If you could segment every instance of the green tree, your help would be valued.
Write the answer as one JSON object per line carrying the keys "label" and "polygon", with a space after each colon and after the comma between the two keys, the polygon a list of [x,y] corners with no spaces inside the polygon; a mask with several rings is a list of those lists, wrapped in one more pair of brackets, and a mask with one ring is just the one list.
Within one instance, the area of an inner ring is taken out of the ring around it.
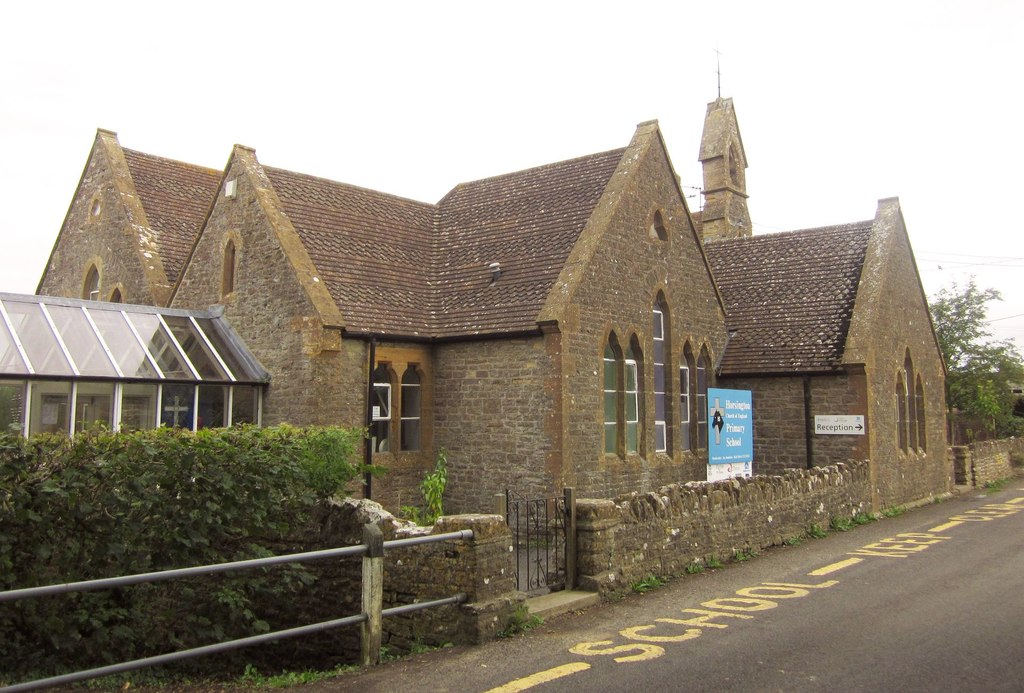
{"label": "green tree", "polygon": [[951,411],[956,409],[978,422],[990,436],[1005,437],[1024,434],[1024,419],[1013,414],[1017,398],[1012,391],[1012,385],[1024,383],[1024,359],[1011,340],[995,341],[987,327],[987,304],[1002,298],[995,289],[980,289],[972,278],[964,287],[954,283],[938,292],[931,302],[931,312],[939,343],[947,368],[947,403]]}

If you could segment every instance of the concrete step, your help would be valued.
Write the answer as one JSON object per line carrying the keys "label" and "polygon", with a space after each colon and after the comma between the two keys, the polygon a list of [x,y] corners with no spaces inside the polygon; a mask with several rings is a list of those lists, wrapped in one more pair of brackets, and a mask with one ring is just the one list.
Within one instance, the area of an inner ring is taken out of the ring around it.
{"label": "concrete step", "polygon": [[562,590],[527,599],[527,604],[531,615],[536,615],[546,619],[574,610],[584,609],[599,603],[600,599],[598,593],[572,590]]}

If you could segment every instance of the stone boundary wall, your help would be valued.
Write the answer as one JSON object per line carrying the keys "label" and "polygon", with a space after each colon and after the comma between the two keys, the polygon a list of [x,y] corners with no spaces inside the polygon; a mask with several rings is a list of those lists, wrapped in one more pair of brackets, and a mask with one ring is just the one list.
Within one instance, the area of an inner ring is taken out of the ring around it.
{"label": "stone boundary wall", "polygon": [[[421,527],[395,518],[374,501],[349,498],[320,506],[295,550],[308,551],[362,544],[362,526],[369,523],[379,526],[386,541],[472,529],[475,536],[470,539],[384,549],[383,609],[449,597],[461,592],[467,595],[467,602],[382,618],[382,644],[393,654],[409,653],[417,645],[475,644],[492,639],[508,627],[526,596],[516,590],[511,532],[500,515],[459,515],[442,517],[431,527]],[[312,623],[361,613],[361,557],[345,557],[305,564],[318,578],[301,604],[295,605],[297,623]],[[294,639],[299,644],[291,655],[300,661],[315,661],[328,653],[336,660],[352,662],[359,661],[359,627],[343,627],[319,636]]]}
{"label": "stone boundary wall", "polygon": [[780,476],[760,476],[716,482],[693,482],[666,486],[653,493],[627,495],[615,500],[580,499],[577,504],[578,587],[599,592],[603,597],[627,591],[632,584],[651,574],[661,577],[680,576],[693,562],[706,562],[713,556],[724,562],[738,552],[763,549],[784,543],[787,538],[802,536],[815,524],[827,530],[833,518],[848,518],[870,510],[871,492],[868,461],[858,461],[807,470],[788,470]]}
{"label": "stone boundary wall", "polygon": [[1012,438],[1000,440],[976,442],[966,446],[955,446],[949,449],[953,460],[956,483],[980,487],[992,482],[1018,475],[1024,470],[1024,438]]}

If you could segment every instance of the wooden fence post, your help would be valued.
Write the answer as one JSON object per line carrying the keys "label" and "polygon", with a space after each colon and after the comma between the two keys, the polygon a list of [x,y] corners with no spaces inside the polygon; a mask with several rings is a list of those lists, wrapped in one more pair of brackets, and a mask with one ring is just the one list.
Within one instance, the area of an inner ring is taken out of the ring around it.
{"label": "wooden fence post", "polygon": [[368,548],[362,562],[362,612],[367,615],[367,620],[360,624],[361,664],[367,666],[379,663],[382,631],[383,565],[384,546],[383,535],[379,527],[371,523],[363,526],[363,542]]}

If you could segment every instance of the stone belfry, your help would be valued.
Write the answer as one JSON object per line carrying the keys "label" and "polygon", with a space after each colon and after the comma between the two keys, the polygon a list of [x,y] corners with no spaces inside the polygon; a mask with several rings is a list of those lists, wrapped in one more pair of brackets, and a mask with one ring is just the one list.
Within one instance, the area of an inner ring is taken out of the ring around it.
{"label": "stone belfry", "polygon": [[745,177],[747,163],[732,99],[720,97],[708,104],[704,125],[699,157],[703,170],[703,193],[705,200],[701,216],[704,240],[752,236],[752,227],[748,210]]}

